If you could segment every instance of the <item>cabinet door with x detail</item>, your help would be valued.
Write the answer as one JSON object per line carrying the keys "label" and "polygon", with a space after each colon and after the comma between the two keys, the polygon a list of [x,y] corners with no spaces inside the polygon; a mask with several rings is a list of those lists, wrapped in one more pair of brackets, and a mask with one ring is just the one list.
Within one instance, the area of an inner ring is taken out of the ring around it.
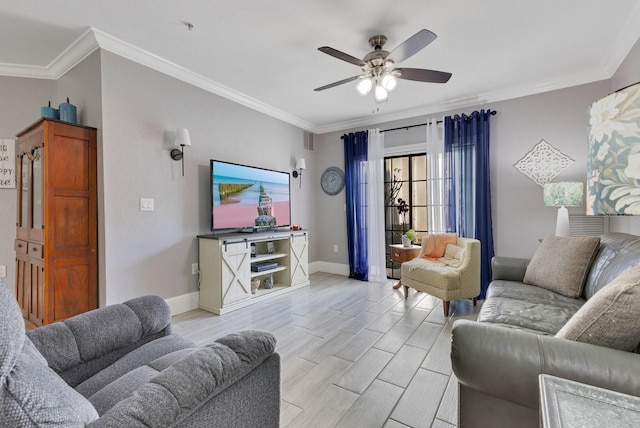
{"label": "cabinet door with x detail", "polygon": [[306,233],[299,235],[292,235],[290,239],[290,259],[291,285],[295,285],[309,280],[308,265],[308,242]]}
{"label": "cabinet door with x detail", "polygon": [[223,305],[250,298],[251,297],[250,278],[250,250],[246,242],[241,243],[225,244],[222,253],[221,273],[222,295]]}

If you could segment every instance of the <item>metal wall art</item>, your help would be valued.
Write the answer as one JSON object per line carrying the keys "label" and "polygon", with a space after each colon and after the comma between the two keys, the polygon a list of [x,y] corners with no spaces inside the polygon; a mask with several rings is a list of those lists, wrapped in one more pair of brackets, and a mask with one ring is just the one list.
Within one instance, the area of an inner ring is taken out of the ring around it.
{"label": "metal wall art", "polygon": [[541,187],[550,182],[563,170],[575,161],[561,152],[543,139],[539,143],[534,146],[528,153],[514,164],[515,168],[524,174]]}

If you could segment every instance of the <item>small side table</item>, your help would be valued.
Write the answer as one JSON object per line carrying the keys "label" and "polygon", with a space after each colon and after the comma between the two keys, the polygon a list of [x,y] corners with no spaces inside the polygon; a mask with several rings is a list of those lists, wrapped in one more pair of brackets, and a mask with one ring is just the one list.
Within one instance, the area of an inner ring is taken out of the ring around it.
{"label": "small side table", "polygon": [[[414,245],[409,247],[405,247],[401,244],[393,244],[389,246],[391,250],[391,260],[398,263],[402,264],[402,263],[413,259],[419,255],[422,246]],[[401,287],[401,281],[397,281],[399,282],[393,286],[393,289],[397,289]]]}
{"label": "small side table", "polygon": [[541,426],[545,428],[563,428],[640,427],[640,398],[569,380],[543,374],[539,376]]}

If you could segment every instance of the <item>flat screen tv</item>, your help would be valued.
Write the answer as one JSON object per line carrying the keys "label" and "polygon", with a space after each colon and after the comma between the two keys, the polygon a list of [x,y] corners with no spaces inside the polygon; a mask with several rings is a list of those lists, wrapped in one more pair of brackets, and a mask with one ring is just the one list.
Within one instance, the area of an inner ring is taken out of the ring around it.
{"label": "flat screen tv", "polygon": [[214,160],[210,160],[210,167],[212,206],[212,231],[217,232],[230,231],[265,230],[290,226],[290,176],[289,172],[284,172]]}

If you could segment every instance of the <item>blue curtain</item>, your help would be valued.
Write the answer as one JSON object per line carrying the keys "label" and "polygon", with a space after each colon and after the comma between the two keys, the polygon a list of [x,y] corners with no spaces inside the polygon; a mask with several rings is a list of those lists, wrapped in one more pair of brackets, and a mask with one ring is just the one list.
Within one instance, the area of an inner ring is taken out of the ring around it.
{"label": "blue curtain", "polygon": [[345,177],[345,192],[346,196],[348,253],[350,272],[348,277],[364,281],[368,281],[367,230],[366,193],[366,179],[365,173],[368,154],[368,131],[359,132],[346,134],[342,137],[344,141]]}
{"label": "blue curtain", "polygon": [[489,141],[491,110],[474,111],[470,116],[463,115],[447,116],[444,120],[445,161],[450,165],[449,195],[450,213],[446,228],[460,236],[478,239],[481,243],[481,293],[479,298],[484,299],[491,276],[491,259],[494,255],[491,206]]}

